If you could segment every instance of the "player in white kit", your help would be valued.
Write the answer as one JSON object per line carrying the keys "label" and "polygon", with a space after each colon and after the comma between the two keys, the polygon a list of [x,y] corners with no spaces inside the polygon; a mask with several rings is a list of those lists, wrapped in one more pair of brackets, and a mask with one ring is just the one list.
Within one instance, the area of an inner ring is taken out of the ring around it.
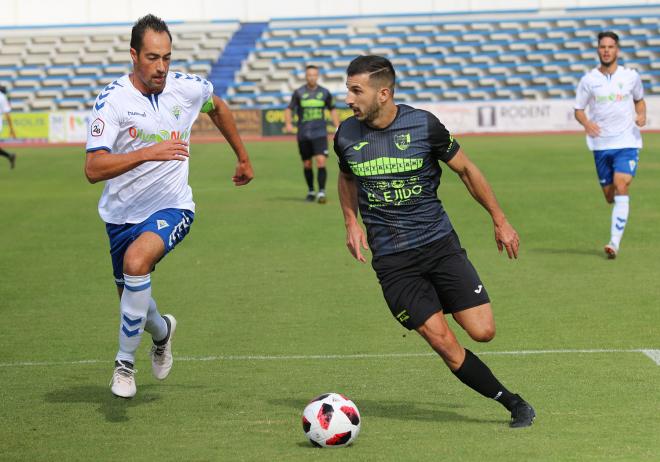
{"label": "player in white kit", "polygon": [[[2,132],[3,124],[3,118],[6,119],[9,131],[10,138],[16,139],[16,135],[13,126],[12,121],[9,114],[11,110],[11,107],[7,98],[6,93],[6,89],[4,86],[0,86],[0,132]],[[0,147],[0,156],[6,157],[10,163],[10,168],[14,169],[16,158],[16,154],[6,151]]]}
{"label": "player in white kit", "polygon": [[238,159],[233,181],[238,186],[250,183],[253,173],[248,154],[240,138],[232,115],[225,103],[213,93],[213,85],[198,76],[169,71],[171,52],[171,35],[165,22],[152,15],[147,15],[136,22],[132,30],[130,55],[133,63],[133,72],[118,79],[104,88],[95,101],[88,132],[85,174],[90,182],[106,181],[98,207],[109,237],[114,276],[120,298],[119,348],[110,385],[112,393],[123,398],[132,398],[136,393],[134,360],[136,351],[145,330],[152,335],[152,372],[157,379],[166,379],[172,365],[171,340],[176,328],[176,319],[168,314],[161,316],[151,295],[150,275],[156,264],[186,236],[194,219],[195,206],[188,181],[189,142],[192,126],[200,112],[207,113],[230,144]]}
{"label": "player in white kit", "polygon": [[605,245],[604,250],[608,258],[612,259],[616,258],[629,214],[629,199],[628,190],[637,169],[642,140],[639,128],[646,124],[646,107],[642,83],[639,74],[634,70],[618,65],[619,37],[612,31],[598,33],[598,53],[600,64],[582,77],[576,90],[575,117],[584,128],[587,135],[587,145],[593,152],[598,176],[606,201],[614,204],[611,219],[611,235],[609,243]]}

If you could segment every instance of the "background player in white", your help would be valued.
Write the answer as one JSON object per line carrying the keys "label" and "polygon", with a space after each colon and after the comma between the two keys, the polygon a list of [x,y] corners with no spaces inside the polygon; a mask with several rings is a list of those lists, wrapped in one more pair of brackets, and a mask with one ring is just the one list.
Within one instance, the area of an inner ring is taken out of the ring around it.
{"label": "background player in white", "polygon": [[212,84],[197,76],[168,72],[171,58],[171,35],[166,24],[154,15],[147,15],[136,22],[132,30],[130,55],[133,63],[133,72],[106,86],[96,99],[89,127],[85,173],[90,183],[107,180],[99,205],[99,212],[105,223],[110,242],[113,270],[120,297],[119,349],[111,382],[111,393],[127,399],[136,394],[134,361],[135,353],[144,329],[151,334],[154,344],[151,351],[153,372],[157,379],[166,379],[172,366],[171,339],[176,327],[176,321],[172,315],[161,316],[151,295],[150,274],[158,261],[186,236],[194,218],[194,204],[188,181],[189,138],[192,125],[200,112],[206,112],[228,141],[236,154],[238,161],[233,180],[237,186],[248,184],[253,176],[250,160],[238,133],[233,117],[224,102],[213,94]]}
{"label": "background player in white", "polygon": [[[4,86],[0,86],[0,132],[2,131],[3,125],[3,115],[5,119],[6,119],[9,131],[10,137],[14,139],[16,138],[16,136],[10,116],[11,107],[8,101],[6,88]],[[10,163],[10,167],[13,169],[15,165],[16,154],[6,151],[0,147],[0,156],[6,157]]]}
{"label": "background player in white", "polygon": [[587,146],[593,151],[598,176],[606,201],[614,204],[611,219],[611,240],[603,249],[610,260],[616,257],[628,218],[629,210],[629,199],[628,190],[638,166],[639,150],[642,146],[642,140],[639,128],[646,124],[646,105],[643,99],[643,87],[639,74],[634,70],[618,65],[619,38],[616,33],[609,31],[598,33],[598,53],[600,65],[589,72],[580,81],[576,92],[575,117],[584,128],[587,135]]}

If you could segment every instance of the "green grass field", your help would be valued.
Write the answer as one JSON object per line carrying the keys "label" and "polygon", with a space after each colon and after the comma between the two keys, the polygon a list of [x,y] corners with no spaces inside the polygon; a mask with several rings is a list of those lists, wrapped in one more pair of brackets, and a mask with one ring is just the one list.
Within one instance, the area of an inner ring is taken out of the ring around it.
{"label": "green grass field", "polygon": [[[538,418],[532,429],[510,430],[506,410],[461,385],[416,334],[406,332],[390,315],[371,267],[353,261],[344,245],[344,230],[336,194],[337,163],[331,158],[329,204],[306,204],[300,162],[292,142],[249,143],[257,178],[248,187],[236,188],[230,183],[234,162],[227,145],[194,145],[191,157],[191,181],[198,209],[191,235],[153,273],[153,292],[161,311],[176,314],[179,324],[174,344],[175,366],[168,380],[159,383],[150,375],[147,335],[138,353],[138,397],[128,401],[112,397],[108,386],[116,347],[118,308],[104,228],[95,208],[103,185],[89,185],[83,177],[83,148],[21,148],[14,172],[0,161],[0,199],[3,215],[0,245],[0,459],[38,461],[172,460],[219,461],[391,460],[504,461],[660,461],[660,366],[637,349],[660,349],[660,205],[660,135],[646,135],[639,172],[631,190],[631,214],[618,260],[607,261],[601,251],[609,236],[610,207],[604,201],[582,135],[558,136],[480,137],[458,139],[490,180],[510,220],[521,235],[522,254],[516,262],[497,254],[489,218],[447,168],[439,194],[493,300],[499,335],[489,344],[476,344],[460,333],[460,339],[483,358],[507,387],[520,393],[536,407]],[[335,451],[314,449],[305,439],[300,424],[301,411],[312,396],[329,391],[343,392],[356,402],[363,416],[362,433],[352,447]],[[617,350],[608,352],[548,352],[541,354],[500,354],[525,350],[586,350]]]}

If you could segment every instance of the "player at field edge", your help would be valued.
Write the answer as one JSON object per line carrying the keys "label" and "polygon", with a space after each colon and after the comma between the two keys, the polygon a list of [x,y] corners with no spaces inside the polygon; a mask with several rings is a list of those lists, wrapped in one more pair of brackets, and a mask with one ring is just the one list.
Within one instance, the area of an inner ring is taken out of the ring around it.
{"label": "player at field edge", "polygon": [[610,230],[611,234],[609,243],[604,246],[604,252],[609,259],[616,258],[628,219],[629,211],[629,189],[637,170],[642,140],[639,128],[646,124],[646,106],[643,87],[640,76],[635,70],[618,65],[619,38],[616,33],[609,31],[599,32],[597,52],[600,64],[582,77],[576,91],[575,118],[584,128],[588,147],[593,153],[598,177],[606,201],[613,205]]}
{"label": "player at field edge", "polygon": [[246,185],[253,179],[253,171],[249,157],[237,130],[233,116],[224,101],[213,93],[213,84],[197,76],[169,71],[172,52],[172,38],[166,22],[150,14],[137,20],[132,29],[130,48],[133,71],[106,86],[96,99],[90,120],[86,150],[85,175],[91,183],[106,181],[98,208],[109,238],[113,270],[120,300],[119,348],[110,385],[112,394],[129,399],[136,394],[135,371],[135,354],[144,331],[150,332],[153,342],[151,353],[153,375],[161,381],[168,376],[173,362],[171,345],[177,319],[168,314],[161,316],[152,295],[150,274],[157,263],[187,235],[193,222],[195,207],[188,182],[191,128],[199,113],[206,113],[229,143],[238,160],[232,180],[236,186]]}
{"label": "player at field edge", "polygon": [[[9,134],[12,139],[16,139],[16,135],[10,115],[11,107],[8,100],[6,87],[0,85],[0,132],[2,131],[3,125],[3,117],[6,121],[9,130]],[[9,161],[11,170],[15,167],[16,155],[15,153],[11,153],[0,147],[0,156],[6,157]]]}
{"label": "player at field edge", "polygon": [[[355,259],[366,262],[363,250],[372,249],[372,263],[393,316],[407,329],[417,331],[439,355],[459,380],[479,393],[502,404],[511,414],[510,427],[528,427],[534,422],[535,411],[522,397],[507,390],[477,356],[458,342],[444,315],[451,314],[457,323],[476,341],[488,342],[495,336],[495,325],[489,297],[485,287],[463,249],[437,194],[442,172],[439,161],[446,163],[461,179],[471,194],[489,213],[493,221],[496,242],[500,252],[505,249],[510,259],[518,258],[519,236],[507,220],[487,180],[437,118],[429,112],[394,103],[395,71],[388,59],[377,56],[360,56],[352,61],[347,68],[347,104],[355,114],[341,124],[335,135],[334,148],[339,160],[340,173],[338,184],[340,202],[346,228],[346,245]],[[367,231],[367,237],[358,221],[358,209]]]}
{"label": "player at field edge", "polygon": [[[293,133],[294,129],[292,123],[292,110],[298,115],[297,128],[297,140],[299,151],[303,164],[304,175],[308,188],[306,200],[310,202],[316,200],[321,204],[325,204],[327,199],[325,187],[327,179],[326,161],[328,153],[327,128],[325,114],[326,107],[330,112],[331,120],[336,129],[339,125],[339,118],[332,95],[328,89],[318,85],[319,71],[318,66],[308,65],[305,70],[305,76],[306,84],[295,90],[293,94],[289,105],[284,111],[285,123],[284,132]],[[314,187],[313,159],[316,163],[319,192],[317,196]]]}

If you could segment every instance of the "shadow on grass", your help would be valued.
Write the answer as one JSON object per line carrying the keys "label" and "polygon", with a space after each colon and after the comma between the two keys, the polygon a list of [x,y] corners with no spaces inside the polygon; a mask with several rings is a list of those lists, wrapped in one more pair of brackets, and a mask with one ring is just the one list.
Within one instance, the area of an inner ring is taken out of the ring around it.
{"label": "shadow on grass", "polygon": [[599,257],[604,260],[606,259],[603,251],[596,249],[582,249],[560,248],[531,248],[526,251],[534,253],[551,254],[559,255],[563,254],[572,255],[580,255],[595,256]]}
{"label": "shadow on grass", "polygon": [[[366,400],[361,399],[357,404],[362,415],[367,416],[401,420],[412,420],[428,422],[463,422],[483,424],[504,423],[508,422],[508,413],[503,409],[502,419],[477,419],[463,415],[453,409],[460,409],[464,406],[440,402],[428,403],[411,402],[400,401]],[[272,405],[285,405],[295,409],[301,414],[309,399],[279,399],[267,401]],[[485,402],[484,406],[491,404]]]}
{"label": "shadow on grass", "polygon": [[130,408],[152,403],[160,399],[160,395],[150,390],[154,385],[144,385],[140,386],[139,392],[134,399],[124,399],[113,396],[107,386],[93,385],[86,385],[82,386],[76,386],[64,389],[56,390],[46,393],[45,397],[45,401],[49,403],[64,404],[85,403],[87,404],[98,405],[97,411],[104,416],[106,421],[119,423],[128,421],[127,410]]}

